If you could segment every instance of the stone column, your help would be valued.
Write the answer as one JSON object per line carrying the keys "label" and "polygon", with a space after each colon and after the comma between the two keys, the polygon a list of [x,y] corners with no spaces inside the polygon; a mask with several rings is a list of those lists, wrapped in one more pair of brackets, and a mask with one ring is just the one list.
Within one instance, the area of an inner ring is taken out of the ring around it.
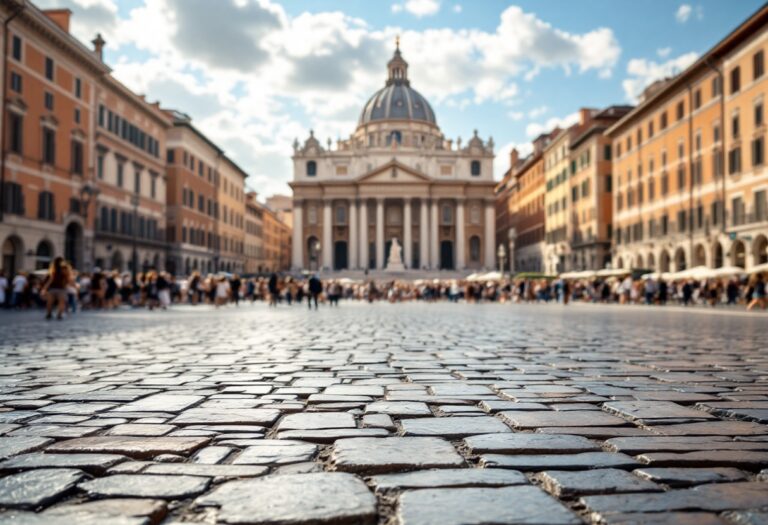
{"label": "stone column", "polygon": [[333,268],[333,257],[332,234],[332,201],[329,199],[324,201],[322,230],[323,236],[321,251],[322,249],[322,267],[329,270]]}
{"label": "stone column", "polygon": [[438,238],[439,240],[438,232],[439,218],[438,199],[432,199],[431,208],[430,235],[430,268],[435,269],[440,269],[440,264],[439,245]]}
{"label": "stone column", "polygon": [[369,252],[368,229],[368,204],[366,199],[362,199],[360,203],[359,237],[360,239],[359,253],[360,259],[360,266],[363,270],[368,269],[369,263]]}
{"label": "stone column", "polygon": [[420,263],[421,267],[429,267],[429,233],[428,224],[429,226],[428,217],[428,200],[423,198],[420,201],[420,231],[419,236],[420,258]]}
{"label": "stone column", "polygon": [[466,245],[464,207],[464,202],[463,198],[458,198],[456,205],[456,240],[456,270],[463,270],[466,266],[465,253]]}
{"label": "stone column", "polygon": [[413,259],[412,252],[412,219],[411,198],[405,198],[404,201],[403,240],[404,250],[404,264],[406,268],[411,268]]}
{"label": "stone column", "polygon": [[302,201],[298,200],[294,200],[293,207],[292,257],[292,266],[294,270],[302,270],[304,266],[303,245],[304,247],[303,230],[303,210]]}
{"label": "stone column", "polygon": [[385,264],[384,255],[384,198],[378,198],[376,202],[376,266],[377,270],[383,269]]}
{"label": "stone column", "polygon": [[486,202],[485,210],[484,239],[485,252],[484,261],[485,267],[489,270],[493,270],[495,267],[495,207],[493,202]]}
{"label": "stone column", "polygon": [[357,200],[353,198],[349,200],[349,211],[348,222],[349,226],[348,259],[348,265],[349,269],[353,270],[358,268],[358,255],[359,251],[358,244]]}

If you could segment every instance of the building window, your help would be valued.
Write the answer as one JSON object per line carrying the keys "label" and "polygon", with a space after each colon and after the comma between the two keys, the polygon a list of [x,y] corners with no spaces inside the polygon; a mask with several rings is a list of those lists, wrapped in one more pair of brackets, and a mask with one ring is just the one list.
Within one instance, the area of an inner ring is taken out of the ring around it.
{"label": "building window", "polygon": [[398,145],[402,143],[402,134],[400,131],[394,130],[396,131],[393,131],[387,136],[386,141],[386,145],[389,146],[394,143]]}
{"label": "building window", "polygon": [[[480,262],[480,257],[481,247],[480,238],[477,236],[472,236],[469,243],[470,261],[474,263]],[[460,240],[459,242],[464,242]]]}
{"label": "building window", "polygon": [[167,152],[167,161],[169,164],[173,164],[175,161],[174,149],[168,149]]}
{"label": "building window", "polygon": [[668,124],[666,111],[665,111],[661,113],[660,120],[660,129],[664,130],[665,129],[666,129]]}
{"label": "building window", "polygon": [[48,57],[46,57],[45,62],[45,76],[48,80],[53,81],[54,79],[54,62],[52,58]]}
{"label": "building window", "polygon": [[346,208],[343,206],[337,206],[336,209],[336,224],[343,225],[347,223],[346,218]]}
{"label": "building window", "polygon": [[718,97],[718,96],[722,94],[722,89],[721,80],[720,76],[715,76],[712,80],[711,88],[712,94],[712,98]]}
{"label": "building window", "polygon": [[97,157],[97,178],[103,180],[104,176],[104,155],[100,153]]}
{"label": "building window", "polygon": [[[156,198],[157,175],[155,174],[151,174],[150,179],[150,194],[152,198]],[[210,199],[208,202],[209,213],[210,215]]]}
{"label": "building window", "polygon": [[677,181],[678,191],[683,191],[686,186],[686,177],[685,168],[682,164],[678,167],[677,174]]}
{"label": "building window", "polygon": [[761,50],[753,55],[753,79],[756,80],[762,77],[764,73],[764,52]]}
{"label": "building window", "polygon": [[755,221],[761,222],[768,219],[768,215],[767,210],[768,202],[766,199],[766,190],[762,190],[754,192],[754,209]]}
{"label": "building window", "polygon": [[715,178],[721,177],[724,173],[723,160],[722,151],[718,149],[714,149],[712,154],[713,162],[713,171]]}
{"label": "building window", "polygon": [[752,166],[760,166],[764,164],[764,137],[760,137],[753,140],[752,143]]}
{"label": "building window", "polygon": [[474,160],[471,163],[471,175],[474,176],[480,176],[481,172],[481,165],[480,161]]}
{"label": "building window", "polygon": [[12,71],[11,76],[10,85],[11,89],[17,93],[22,94],[22,76]]}
{"label": "building window", "polygon": [[44,95],[44,104],[45,108],[52,111],[54,108],[54,98],[53,94],[49,92],[45,92]]}
{"label": "building window", "polygon": [[741,197],[736,197],[732,199],[732,224],[735,226],[741,225],[745,223],[745,214],[744,203]]}
{"label": "building window", "polygon": [[82,96],[82,83],[80,78],[75,78],[74,81],[74,93],[76,98],[80,99]]}
{"label": "building window", "polygon": [[442,206],[442,217],[441,224],[446,225],[451,225],[453,222],[453,209],[451,205],[446,204]]}
{"label": "building window", "polygon": [[74,119],[75,123],[79,124],[81,121],[81,113],[79,108],[75,108],[74,113]]}
{"label": "building window", "polygon": [[55,220],[55,206],[53,193],[46,191],[41,191],[38,197],[38,219],[42,220],[53,221]]}
{"label": "building window", "polygon": [[15,60],[20,61],[22,60],[22,41],[20,37],[14,34],[12,42],[12,55]]}
{"label": "building window", "polygon": [[741,172],[741,151],[740,147],[736,147],[730,150],[728,155],[729,159],[729,174],[733,174]]}
{"label": "building window", "polygon": [[72,173],[83,176],[83,147],[82,143],[77,140],[72,140],[71,145],[71,169]]}
{"label": "building window", "polygon": [[123,187],[124,181],[124,166],[123,162],[118,162],[117,164],[116,181],[116,185],[119,187]]}
{"label": "building window", "polygon": [[21,155],[23,152],[23,119],[22,115],[13,112],[9,112],[9,126],[10,130],[9,141],[9,148],[11,152]]}
{"label": "building window", "polygon": [[20,215],[24,215],[25,211],[23,191],[21,185],[13,182],[6,182],[5,185],[3,194],[4,196],[3,209],[5,213]]}
{"label": "building window", "polygon": [[740,133],[740,128],[739,115],[740,114],[736,113],[732,116],[732,136],[734,139],[738,138]]}
{"label": "building window", "polygon": [[702,90],[698,89],[694,92],[693,97],[693,109],[695,110],[700,108],[701,106],[702,100],[701,91]]}
{"label": "building window", "polygon": [[306,175],[309,176],[316,176],[317,172],[317,165],[315,161],[308,161],[306,164]]}
{"label": "building window", "polygon": [[604,160],[608,161],[612,160],[612,150],[610,145],[605,145],[603,151],[604,155],[603,156]]}
{"label": "building window", "polygon": [[44,126],[43,131],[43,159],[42,157],[43,163],[53,166],[55,163],[55,130]]}
{"label": "building window", "polygon": [[[654,123],[651,119],[648,124],[648,135],[649,139],[653,137],[654,133]],[[607,159],[605,160],[609,160],[611,159]]]}
{"label": "building window", "polygon": [[141,172],[137,169],[134,174],[134,193],[139,194],[141,193]]}
{"label": "building window", "polygon": [[687,217],[687,215],[686,210],[680,210],[677,215],[678,227],[678,232],[682,232],[686,231]]}
{"label": "building window", "polygon": [[612,192],[612,175],[606,175],[605,178],[605,192]]}
{"label": "building window", "polygon": [[740,67],[735,67],[731,72],[730,76],[731,86],[730,93],[732,94],[737,93],[740,89]]}
{"label": "building window", "polygon": [[759,127],[763,125],[764,121],[763,103],[761,99],[760,101],[755,104],[754,109],[754,123],[755,127]]}

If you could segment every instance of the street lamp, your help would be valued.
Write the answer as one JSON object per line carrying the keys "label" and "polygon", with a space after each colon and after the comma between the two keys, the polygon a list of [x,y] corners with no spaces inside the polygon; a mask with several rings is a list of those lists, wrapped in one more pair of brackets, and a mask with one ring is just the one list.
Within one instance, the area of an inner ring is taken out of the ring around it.
{"label": "street lamp", "polygon": [[[88,216],[90,205],[97,197],[100,189],[87,183],[80,189],[80,214],[83,218],[86,230],[88,226]],[[91,244],[90,248],[91,256],[90,266],[92,269],[95,259],[95,243],[93,238],[90,242]],[[84,248],[83,252],[87,251]]]}
{"label": "street lamp", "polygon": [[506,258],[506,251],[505,247],[503,243],[500,243],[498,247],[497,254],[497,256],[499,260],[499,270],[502,275],[503,275],[504,269],[504,262]]}
{"label": "street lamp", "polygon": [[513,227],[508,230],[509,254],[509,266],[510,278],[515,272],[515,244],[517,235],[516,228]]}

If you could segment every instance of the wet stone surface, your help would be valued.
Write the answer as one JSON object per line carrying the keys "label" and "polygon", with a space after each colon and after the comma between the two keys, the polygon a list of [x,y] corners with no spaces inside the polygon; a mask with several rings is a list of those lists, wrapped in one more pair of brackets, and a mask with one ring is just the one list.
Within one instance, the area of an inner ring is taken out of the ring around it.
{"label": "wet stone surface", "polygon": [[532,305],[346,304],[334,310],[242,305],[238,308],[177,307],[168,312],[123,311],[79,314],[58,325],[44,324],[36,313],[0,313],[0,522],[33,525],[56,523],[128,525],[303,523],[380,525],[469,524],[655,524],[730,525],[765,523],[768,500],[768,345],[764,317],[697,310],[695,314],[672,309]]}

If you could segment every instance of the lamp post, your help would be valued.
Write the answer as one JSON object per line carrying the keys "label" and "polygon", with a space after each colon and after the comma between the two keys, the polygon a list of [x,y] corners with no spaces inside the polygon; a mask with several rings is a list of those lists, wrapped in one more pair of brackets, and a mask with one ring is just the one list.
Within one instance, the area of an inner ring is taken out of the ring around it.
{"label": "lamp post", "polygon": [[138,264],[137,243],[138,215],[138,208],[140,200],[138,193],[131,196],[131,203],[133,207],[132,234],[132,282],[135,288],[137,282],[137,268]]}
{"label": "lamp post", "polygon": [[504,271],[504,262],[506,258],[506,251],[505,247],[503,243],[500,243],[498,247],[497,253],[497,257],[499,260],[499,270],[502,275],[503,275]]}
{"label": "lamp post", "polygon": [[517,235],[516,228],[513,227],[508,230],[509,254],[509,268],[510,278],[516,272],[515,265],[515,244]]}

